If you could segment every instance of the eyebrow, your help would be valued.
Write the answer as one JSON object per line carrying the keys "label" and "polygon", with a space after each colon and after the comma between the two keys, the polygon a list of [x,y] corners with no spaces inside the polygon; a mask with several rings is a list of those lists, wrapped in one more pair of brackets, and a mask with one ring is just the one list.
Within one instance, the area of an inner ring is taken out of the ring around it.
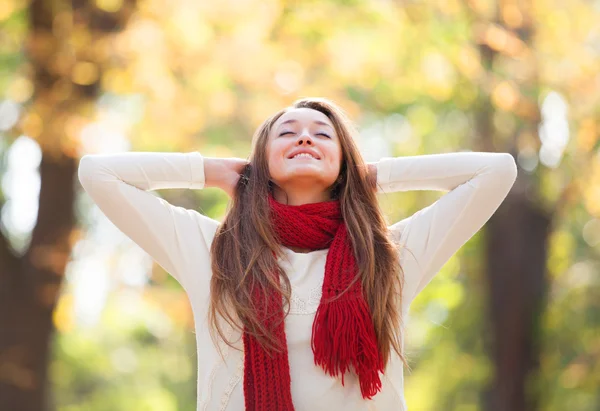
{"label": "eyebrow", "polygon": [[[297,123],[298,121],[299,120],[291,119],[289,120],[287,120],[281,123],[280,126],[290,123]],[[317,120],[313,122],[313,123],[330,127],[331,128],[332,128],[329,124],[319,120]]]}

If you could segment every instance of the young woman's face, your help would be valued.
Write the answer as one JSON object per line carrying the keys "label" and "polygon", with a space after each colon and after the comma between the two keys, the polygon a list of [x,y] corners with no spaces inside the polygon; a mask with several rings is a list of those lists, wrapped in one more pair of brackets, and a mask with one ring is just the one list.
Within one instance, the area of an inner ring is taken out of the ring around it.
{"label": "young woman's face", "polygon": [[[342,161],[342,153],[341,144],[333,125],[327,116],[319,111],[307,108],[297,108],[284,113],[275,123],[270,133],[267,148],[267,155],[271,178],[278,186],[283,187],[292,183],[309,184],[316,186],[321,186],[324,190],[334,184],[340,172]],[[312,156],[293,157],[300,151],[309,152]]]}

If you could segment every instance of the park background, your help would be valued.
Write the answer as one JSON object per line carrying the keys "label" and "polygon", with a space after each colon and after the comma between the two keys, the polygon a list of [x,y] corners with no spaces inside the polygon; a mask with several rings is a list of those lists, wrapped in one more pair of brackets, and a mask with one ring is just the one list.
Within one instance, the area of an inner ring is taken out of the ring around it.
{"label": "park background", "polygon": [[[367,162],[386,156],[404,156],[466,150],[508,152],[516,158],[520,174],[510,193],[491,220],[444,267],[413,303],[408,321],[407,348],[414,371],[405,373],[405,392],[410,411],[563,411],[600,410],[600,163],[598,158],[600,125],[600,0],[94,0],[1,0],[0,5],[0,410],[7,411],[195,410],[196,368],[193,323],[188,301],[180,286],[106,219],[82,189],[75,175],[83,154],[131,151],[200,151],[204,156],[247,157],[253,130],[268,116],[301,96],[323,96],[340,103],[360,128],[359,146]],[[156,195],[221,221],[227,205],[226,194],[211,188],[203,190],[158,190]],[[391,224],[436,200],[444,193],[423,191],[379,196]]]}

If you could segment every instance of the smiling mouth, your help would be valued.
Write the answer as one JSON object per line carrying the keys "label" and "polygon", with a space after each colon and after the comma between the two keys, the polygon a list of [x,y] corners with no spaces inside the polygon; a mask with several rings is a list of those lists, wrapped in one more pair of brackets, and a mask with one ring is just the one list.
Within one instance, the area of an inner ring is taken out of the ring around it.
{"label": "smiling mouth", "polygon": [[291,159],[306,159],[319,160],[319,159],[310,155],[297,155],[293,157],[288,158]]}

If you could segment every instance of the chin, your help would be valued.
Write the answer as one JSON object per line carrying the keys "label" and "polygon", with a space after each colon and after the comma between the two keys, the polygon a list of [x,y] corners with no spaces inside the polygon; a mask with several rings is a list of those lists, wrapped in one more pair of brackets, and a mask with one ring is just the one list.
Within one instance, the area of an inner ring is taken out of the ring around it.
{"label": "chin", "polygon": [[323,172],[316,170],[294,170],[287,174],[282,180],[288,183],[297,180],[308,180],[312,182],[318,182],[325,185]]}

